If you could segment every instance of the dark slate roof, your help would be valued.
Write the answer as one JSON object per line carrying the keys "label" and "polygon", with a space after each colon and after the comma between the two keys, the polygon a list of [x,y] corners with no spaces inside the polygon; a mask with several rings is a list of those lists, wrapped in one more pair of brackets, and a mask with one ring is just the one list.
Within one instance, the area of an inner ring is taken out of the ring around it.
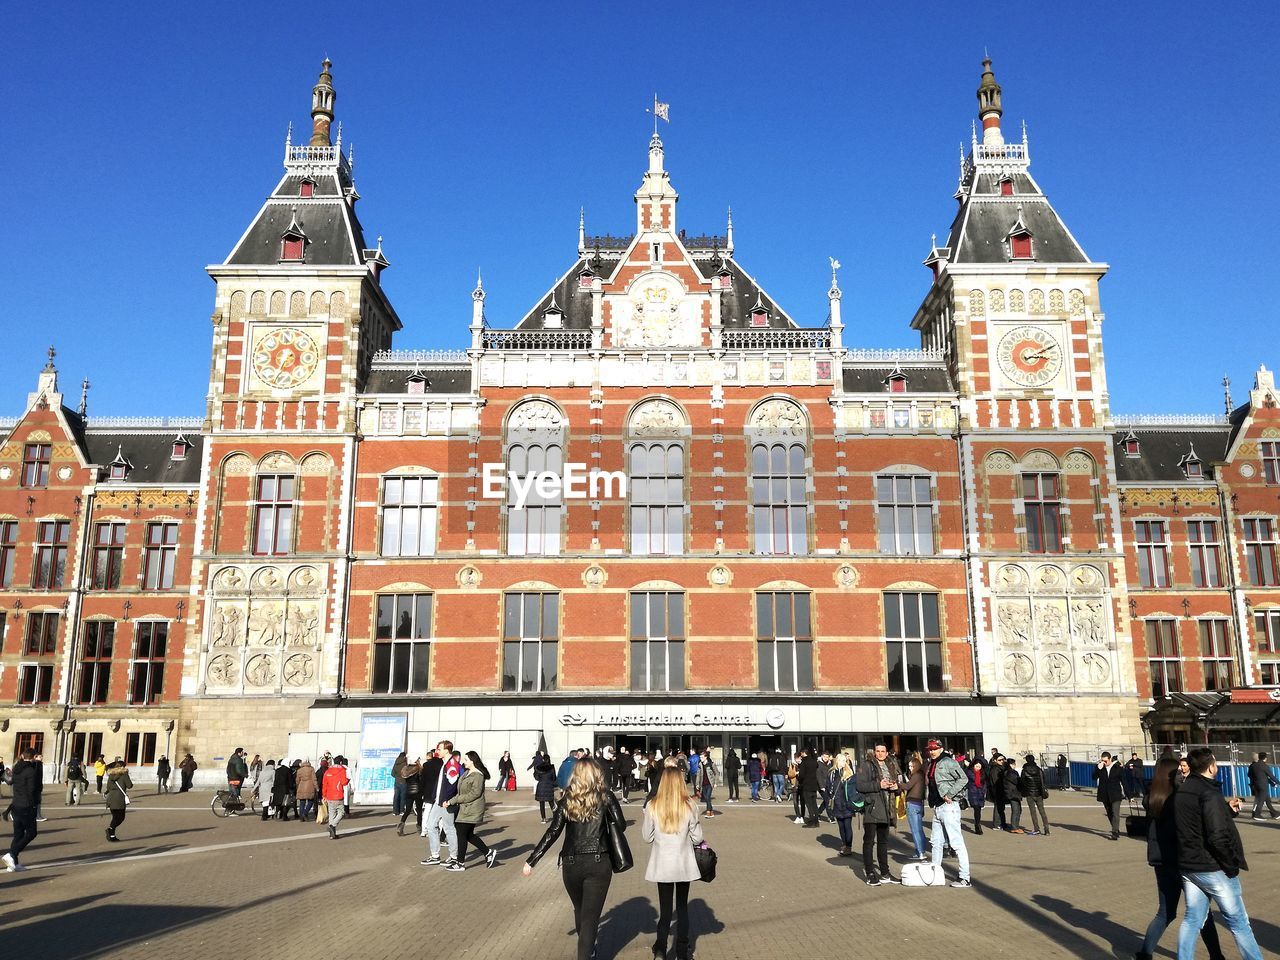
{"label": "dark slate roof", "polygon": [[[426,394],[465,394],[471,392],[471,367],[446,369],[427,368],[420,371],[427,379]],[[376,367],[371,370],[363,392],[367,394],[407,394],[407,379],[416,371],[410,365],[393,368]]]}
{"label": "dark slate roof", "polygon": [[[906,393],[951,393],[955,390],[947,369],[942,365],[922,366],[908,365],[900,369],[907,379]],[[843,388],[846,393],[889,393],[885,382],[896,367],[889,365],[844,367],[843,372]]]}
{"label": "dark slate roof", "polygon": [[[91,427],[82,433],[86,456],[90,463],[104,467],[113,462],[119,450],[133,466],[124,483],[156,483],[197,484],[200,480],[203,444],[204,439],[199,433],[173,430],[97,430]],[[173,442],[181,432],[191,445],[184,460],[172,460],[171,455]]]}
{"label": "dark slate roof", "polygon": [[1070,235],[1056,212],[1045,199],[1024,197],[1019,202],[967,200],[953,224],[947,244],[954,251],[952,263],[1010,263],[1005,240],[1019,216],[1032,235],[1032,251],[1035,262],[1058,263],[1087,263],[1089,259]]}
{"label": "dark slate roof", "polygon": [[305,177],[301,175],[287,175],[281,182],[271,196],[276,198],[293,199],[299,199],[301,183],[305,180],[309,180],[314,184],[313,197],[337,197],[341,196],[337,179],[331,176],[321,176]]}
{"label": "dark slate roof", "polygon": [[[357,265],[365,262],[364,250],[368,247],[354,208],[356,194],[344,166],[337,171],[305,177],[295,174],[286,175],[280,180],[244,236],[232,251],[226,262],[231,265],[264,265],[280,263],[281,237],[296,215],[298,223],[307,239],[303,262],[314,265]],[[299,198],[299,185],[304,178],[315,182],[313,199]]]}
{"label": "dark slate roof", "polygon": [[1130,432],[1128,427],[1118,427],[1113,437],[1117,481],[1122,482],[1166,482],[1187,480],[1180,461],[1194,448],[1195,454],[1201,459],[1206,479],[1213,476],[1212,463],[1221,461],[1226,457],[1231,428],[1225,424],[1221,427],[1169,428],[1133,428],[1132,432],[1139,442],[1139,456],[1131,457],[1124,452],[1123,442]]}
{"label": "dark slate roof", "polygon": [[[544,314],[550,306],[553,292],[556,304],[563,313],[561,328],[568,330],[590,330],[592,305],[590,292],[579,288],[579,276],[588,267],[599,276],[609,276],[615,269],[619,261],[616,257],[595,257],[594,246],[585,258],[580,258],[556,284],[517,325],[518,330],[542,330]],[[733,278],[733,292],[722,296],[722,324],[725,329],[749,328],[749,316],[758,296],[769,313],[769,328],[794,329],[796,324],[782,311],[782,308],[730,257],[726,262]],[[704,278],[709,279],[720,271],[723,262],[717,257],[699,255],[693,258],[693,263]]]}

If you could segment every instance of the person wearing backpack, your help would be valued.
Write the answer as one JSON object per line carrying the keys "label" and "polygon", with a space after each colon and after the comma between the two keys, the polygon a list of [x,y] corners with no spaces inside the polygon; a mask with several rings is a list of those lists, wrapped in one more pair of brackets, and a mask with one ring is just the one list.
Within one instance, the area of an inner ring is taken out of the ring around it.
{"label": "person wearing backpack", "polygon": [[831,811],[837,825],[842,846],[838,852],[839,856],[852,856],[852,847],[853,833],[852,822],[855,815],[865,803],[857,788],[852,765],[845,754],[841,753],[836,755],[830,776],[828,792],[831,798]]}
{"label": "person wearing backpack", "polygon": [[64,781],[66,786],[65,805],[69,806],[78,805],[83,793],[84,771],[83,763],[79,757],[72,757],[68,763],[65,774]]}
{"label": "person wearing backpack", "polygon": [[781,747],[776,747],[773,753],[768,756],[767,765],[767,773],[771,780],[773,791],[773,802],[782,804],[786,791],[786,762]]}
{"label": "person wearing backpack", "polygon": [[1034,834],[1047,836],[1051,832],[1043,802],[1048,796],[1044,773],[1037,763],[1033,754],[1027,754],[1019,780],[1019,784],[1023,797],[1027,803],[1033,825]]}
{"label": "person wearing backpack", "polygon": [[754,803],[759,802],[759,793],[765,767],[758,755],[752,754],[747,759],[747,777],[750,788],[751,796],[750,802]]}

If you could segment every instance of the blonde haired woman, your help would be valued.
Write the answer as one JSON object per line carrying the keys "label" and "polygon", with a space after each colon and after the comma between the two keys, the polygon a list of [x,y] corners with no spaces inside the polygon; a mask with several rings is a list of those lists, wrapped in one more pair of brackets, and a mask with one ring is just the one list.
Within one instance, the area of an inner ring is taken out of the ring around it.
{"label": "blonde haired woman", "polygon": [[625,828],[625,822],[617,799],[607,787],[600,765],[590,757],[582,757],[575,763],[564,795],[556,806],[546,831],[530,855],[523,869],[524,877],[531,875],[533,868],[564,831],[565,840],[561,853],[564,884],[574,908],[575,931],[578,935],[578,960],[590,960],[594,957],[599,921],[611,881],[613,869],[607,836],[607,816]]}
{"label": "blonde haired woman", "polygon": [[688,899],[690,882],[700,877],[692,846],[703,841],[703,832],[696,809],[685,793],[683,779],[678,770],[666,769],[662,775],[655,798],[645,809],[642,830],[643,839],[650,844],[650,856],[644,879],[658,884],[659,914],[656,938],[652,950],[655,960],[665,958],[674,898],[676,917],[676,960],[692,960],[689,945]]}

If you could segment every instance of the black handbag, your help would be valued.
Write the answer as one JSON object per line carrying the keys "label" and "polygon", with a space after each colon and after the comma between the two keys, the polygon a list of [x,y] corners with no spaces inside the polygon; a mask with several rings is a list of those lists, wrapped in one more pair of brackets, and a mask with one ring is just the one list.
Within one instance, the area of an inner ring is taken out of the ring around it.
{"label": "black handbag", "polygon": [[613,814],[613,803],[606,799],[604,803],[603,817],[609,855],[614,873],[621,873],[631,869],[634,864],[632,854],[624,834],[625,824],[620,822]]}
{"label": "black handbag", "polygon": [[710,883],[715,879],[718,857],[714,850],[704,843],[694,845],[694,855],[700,875],[699,881]]}

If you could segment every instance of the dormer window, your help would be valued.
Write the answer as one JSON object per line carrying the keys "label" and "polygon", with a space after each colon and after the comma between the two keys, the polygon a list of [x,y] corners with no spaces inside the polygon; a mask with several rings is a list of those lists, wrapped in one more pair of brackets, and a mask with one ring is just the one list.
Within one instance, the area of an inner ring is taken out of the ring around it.
{"label": "dormer window", "polygon": [[1011,259],[1032,259],[1032,235],[1028,232],[1017,233],[1009,237],[1010,247],[1010,253]]}
{"label": "dormer window", "polygon": [[1187,479],[1199,480],[1204,478],[1204,474],[1202,462],[1192,447],[1189,453],[1182,458],[1180,464]]}
{"label": "dormer window", "polygon": [[752,328],[764,328],[768,326],[769,317],[769,313],[762,301],[762,295],[758,293],[756,303],[751,309],[749,316],[749,323]]}
{"label": "dormer window", "polygon": [[1140,443],[1137,437],[1131,430],[1122,440],[1122,448],[1124,453],[1127,458],[1135,458],[1141,456]]}
{"label": "dormer window", "polygon": [[118,448],[116,456],[108,466],[108,479],[115,481],[122,481],[126,479],[132,467],[131,463],[123,454],[121,445]]}
{"label": "dormer window", "polygon": [[416,371],[406,379],[406,392],[409,394],[415,394],[420,395],[425,394],[430,381],[420,371]]}
{"label": "dormer window", "polygon": [[579,288],[583,290],[590,290],[594,279],[594,273],[588,268],[583,271],[579,276]]}
{"label": "dormer window", "polygon": [[282,239],[281,258],[282,261],[302,261],[304,257],[304,237],[287,235]]}
{"label": "dormer window", "polygon": [[1014,182],[1012,177],[1006,176],[999,181],[999,186],[1000,196],[1005,197],[1010,197],[1014,196]]}
{"label": "dormer window", "polygon": [[185,460],[190,446],[189,442],[184,436],[180,435],[173,440],[171,451],[171,460]]}
{"label": "dormer window", "polygon": [[315,182],[309,179],[303,179],[299,186],[299,198],[311,198],[314,196]]}

